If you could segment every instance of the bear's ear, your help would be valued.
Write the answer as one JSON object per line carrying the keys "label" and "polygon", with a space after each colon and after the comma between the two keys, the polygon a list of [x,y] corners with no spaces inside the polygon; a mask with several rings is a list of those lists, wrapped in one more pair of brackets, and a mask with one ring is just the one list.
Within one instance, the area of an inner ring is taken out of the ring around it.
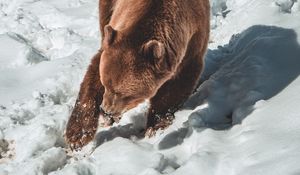
{"label": "bear's ear", "polygon": [[143,48],[142,46],[142,51],[145,57],[156,59],[162,59],[164,57],[165,53],[165,49],[163,43],[160,42],[156,40],[151,40],[144,44]]}
{"label": "bear's ear", "polygon": [[111,45],[114,41],[116,36],[117,31],[113,29],[110,25],[106,25],[104,28],[104,37],[103,44],[107,46]]}

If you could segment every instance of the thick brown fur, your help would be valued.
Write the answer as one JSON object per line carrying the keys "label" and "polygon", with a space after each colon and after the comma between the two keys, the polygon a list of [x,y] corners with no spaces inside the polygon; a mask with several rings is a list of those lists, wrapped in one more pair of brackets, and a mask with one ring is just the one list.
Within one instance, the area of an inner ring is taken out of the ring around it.
{"label": "thick brown fur", "polygon": [[[102,51],[95,56],[82,83],[78,99],[67,126],[66,135],[67,142],[74,148],[82,147],[91,140],[96,131],[97,124],[92,122],[97,122],[100,112],[99,108],[100,103],[103,110],[108,114],[115,117],[136,106],[146,99],[150,99],[151,105],[148,114],[147,130],[154,134],[156,129],[167,127],[171,123],[167,121],[162,120],[166,115],[169,120],[171,114],[188,98],[195,88],[203,67],[203,55],[205,54],[209,37],[209,17],[210,11],[209,0],[100,0],[99,4],[100,14],[100,28],[102,35]],[[82,131],[88,131],[92,130],[90,136],[86,137]],[[88,108],[84,107],[83,104],[88,104]]]}

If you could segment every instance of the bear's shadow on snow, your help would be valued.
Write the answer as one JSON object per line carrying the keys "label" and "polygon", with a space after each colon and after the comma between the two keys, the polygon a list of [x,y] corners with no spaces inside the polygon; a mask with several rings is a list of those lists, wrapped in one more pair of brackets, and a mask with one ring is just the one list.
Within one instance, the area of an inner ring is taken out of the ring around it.
{"label": "bear's shadow on snow", "polygon": [[120,125],[114,126],[110,128],[107,130],[101,131],[96,134],[95,139],[96,143],[96,147],[97,147],[108,141],[110,141],[116,138],[117,137],[130,138],[139,139],[144,137],[144,133],[143,132],[146,120],[145,115],[142,113],[135,113],[130,116],[132,123],[130,124]]}
{"label": "bear's shadow on snow", "polygon": [[249,28],[239,34],[233,36],[228,44],[215,50],[208,50],[205,59],[205,69],[201,76],[198,87],[194,94],[187,100],[182,109],[187,109],[194,110],[190,116],[184,127],[164,137],[158,146],[161,149],[166,149],[182,143],[184,139],[189,136],[193,129],[200,130],[207,128],[219,130],[228,129],[235,124],[239,124],[253,111],[253,107],[257,101],[269,99],[277,94],[290,84],[300,73],[300,46],[297,40],[297,35],[294,30],[271,26],[256,25]]}
{"label": "bear's shadow on snow", "polygon": [[125,125],[112,127],[108,130],[103,131],[99,132],[96,136],[96,147],[97,147],[108,141],[110,141],[117,137],[129,138],[133,137],[133,136],[137,138],[141,138],[144,136],[141,131],[141,130],[136,129],[133,124],[129,124]]}

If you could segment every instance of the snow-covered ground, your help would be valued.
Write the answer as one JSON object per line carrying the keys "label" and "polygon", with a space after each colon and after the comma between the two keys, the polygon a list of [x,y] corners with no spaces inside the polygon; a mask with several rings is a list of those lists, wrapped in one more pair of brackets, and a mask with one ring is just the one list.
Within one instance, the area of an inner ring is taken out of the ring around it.
{"label": "snow-covered ground", "polygon": [[92,56],[99,47],[98,17],[97,0],[0,0],[0,175],[38,175],[42,174],[61,175],[153,175],[167,174],[180,175],[186,174],[225,175],[251,175],[255,174],[270,175],[293,175],[300,174],[300,58],[300,40],[297,36],[300,32],[300,3],[293,0],[211,0],[212,7],[211,34],[209,49],[206,58],[205,70],[200,81],[202,83],[195,94],[188,100],[181,111],[177,112],[174,124],[151,139],[140,137],[138,128],[143,126],[144,119],[142,115],[146,108],[145,104],[126,114],[119,125],[104,129],[100,128],[95,140],[82,151],[77,153],[68,153],[63,137],[64,128],[76,98],[82,78]]}

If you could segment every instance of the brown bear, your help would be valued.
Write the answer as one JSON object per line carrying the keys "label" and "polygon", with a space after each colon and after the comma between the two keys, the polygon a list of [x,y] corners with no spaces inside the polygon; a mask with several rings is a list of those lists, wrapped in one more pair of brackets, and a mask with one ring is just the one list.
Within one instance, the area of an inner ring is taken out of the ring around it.
{"label": "brown bear", "polygon": [[146,130],[148,135],[153,135],[157,129],[163,129],[171,123],[172,115],[191,94],[195,88],[203,67],[203,57],[206,51],[209,37],[210,23],[209,0],[100,0],[99,4],[100,18],[100,28],[102,36],[102,46],[98,53],[94,56],[81,85],[80,92],[66,129],[66,141],[72,149],[79,149],[93,139],[98,126],[99,115],[105,116],[109,124],[118,120],[121,114],[134,107],[146,99],[150,99],[150,108],[148,114]]}

